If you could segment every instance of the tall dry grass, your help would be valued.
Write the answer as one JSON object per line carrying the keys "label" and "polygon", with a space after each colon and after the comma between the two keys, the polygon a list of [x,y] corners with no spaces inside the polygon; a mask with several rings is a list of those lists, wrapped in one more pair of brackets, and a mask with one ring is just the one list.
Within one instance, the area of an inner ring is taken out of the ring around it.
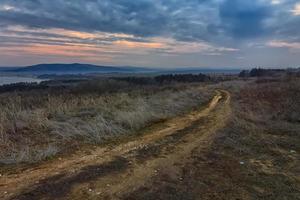
{"label": "tall dry grass", "polygon": [[195,107],[207,101],[212,94],[211,90],[191,84],[185,85],[146,87],[135,86],[133,87],[126,85],[122,90],[122,86],[115,82],[110,85],[106,85],[107,89],[96,81],[91,83],[80,85],[73,88],[69,88],[59,91],[34,91],[17,92],[1,94],[0,99],[0,162],[4,163],[35,162],[56,154],[69,148],[72,144],[83,143],[99,144],[109,139],[120,136],[133,133],[144,127],[148,124],[152,122],[172,117],[181,113],[186,112]]}

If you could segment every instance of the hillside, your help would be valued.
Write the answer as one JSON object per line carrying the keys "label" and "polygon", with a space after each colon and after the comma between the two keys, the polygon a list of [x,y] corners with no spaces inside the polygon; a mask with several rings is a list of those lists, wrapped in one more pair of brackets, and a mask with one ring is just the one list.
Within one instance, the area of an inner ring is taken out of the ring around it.
{"label": "hillside", "polygon": [[16,73],[20,73],[41,74],[77,74],[96,73],[133,73],[140,72],[149,71],[149,69],[140,68],[136,67],[120,67],[104,66],[100,66],[88,64],[84,64],[74,63],[72,64],[40,64],[31,66],[23,67],[17,69],[7,70],[9,72]]}

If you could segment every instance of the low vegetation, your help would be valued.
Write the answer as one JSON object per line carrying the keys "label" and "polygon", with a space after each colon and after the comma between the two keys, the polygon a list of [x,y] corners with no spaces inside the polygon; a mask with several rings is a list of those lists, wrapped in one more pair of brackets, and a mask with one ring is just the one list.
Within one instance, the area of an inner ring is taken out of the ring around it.
{"label": "low vegetation", "polygon": [[250,70],[244,70],[240,72],[239,76],[242,77],[276,77],[289,75],[289,76],[293,75],[294,76],[300,76],[300,68],[279,69],[270,69],[258,68],[254,68]]}
{"label": "low vegetation", "polygon": [[[218,182],[218,184],[200,191],[203,195],[203,199],[215,198],[226,199],[299,199],[300,193],[300,180],[299,174],[300,158],[299,154],[300,150],[300,78],[277,78],[275,82],[271,82],[259,80],[254,80],[246,84],[242,82],[225,87],[232,93],[232,118],[226,128],[220,131],[217,139],[204,157],[199,156],[201,164],[197,176],[201,179],[206,179],[207,185]],[[215,176],[205,175],[199,171],[213,172]],[[196,176],[194,173],[189,176]]]}
{"label": "low vegetation", "polygon": [[205,149],[200,147],[193,150],[190,161],[181,166],[180,177],[172,177],[172,173],[167,170],[162,169],[162,174],[153,178],[150,184],[140,188],[129,195],[124,199],[201,199],[205,200],[216,199],[237,199],[250,200],[254,199],[269,200],[299,200],[300,194],[300,179],[299,174],[300,156],[300,78],[279,78],[271,82],[254,79],[247,81],[237,81],[222,83],[218,86],[231,92],[231,116],[226,126],[219,130],[216,137],[209,148]]}
{"label": "low vegetation", "polygon": [[200,73],[198,74],[166,74],[155,76],[151,76],[139,77],[135,76],[125,77],[116,77],[111,79],[115,80],[119,80],[124,81],[128,83],[143,85],[161,85],[173,83],[185,83],[214,82],[216,83],[222,81],[228,81],[233,79],[237,77],[233,75],[220,75],[222,74],[214,75],[207,75]]}
{"label": "low vegetation", "polygon": [[[61,153],[67,154],[58,161],[62,163],[66,156],[78,147],[85,149],[82,156],[86,157],[86,146],[93,146],[137,135],[141,129],[149,125],[187,112],[207,102],[213,96],[216,89],[220,92],[226,94],[226,101],[221,99],[207,116],[196,121],[184,128],[150,142],[138,143],[128,152],[119,157],[123,160],[120,164],[113,162],[102,165],[92,163],[91,168],[83,163],[81,170],[71,176],[63,173],[60,180],[48,178],[32,190],[21,192],[21,196],[41,195],[46,197],[55,193],[63,183],[68,185],[60,195],[66,195],[72,185],[84,180],[82,191],[86,191],[86,182],[92,186],[87,194],[93,195],[96,190],[107,184],[106,179],[99,179],[99,187],[90,182],[104,173],[109,173],[113,170],[121,170],[128,167],[129,174],[140,178],[140,174],[135,174],[134,169],[143,168],[146,162],[160,164],[146,169],[155,174],[145,184],[133,186],[137,188],[124,196],[128,199],[267,199],[300,199],[300,180],[299,173],[300,167],[300,78],[297,73],[287,73],[284,69],[280,74],[238,78],[232,81],[217,82],[211,79],[207,82],[190,83],[191,75],[186,81],[178,81],[178,76],[165,76],[163,81],[158,81],[151,77],[128,77],[73,81],[53,81],[42,83],[43,88],[39,85],[26,85],[22,87],[3,87],[0,93],[0,163],[5,164],[40,161]],[[179,156],[174,160],[174,164],[165,165],[163,158],[171,160],[197,137],[201,138],[206,131],[217,131],[199,141],[190,152],[181,155],[188,159],[183,160]],[[225,119],[220,129],[208,129],[217,124],[220,119]],[[118,173],[117,180],[122,176]],[[180,80],[186,80],[183,75]],[[169,123],[159,123],[164,126]]]}
{"label": "low vegetation", "polygon": [[50,86],[45,83],[41,85],[23,85],[23,87],[8,86],[2,87],[2,94],[0,94],[0,162],[6,164],[25,162],[32,162],[39,161],[70,149],[84,143],[93,144],[97,144],[102,143],[109,139],[134,133],[152,122],[163,120],[188,111],[205,102],[212,96],[212,90],[208,90],[192,84],[178,84],[178,83],[159,85],[140,85],[127,82],[107,79],[80,82],[76,84],[72,84],[55,86],[52,81]]}

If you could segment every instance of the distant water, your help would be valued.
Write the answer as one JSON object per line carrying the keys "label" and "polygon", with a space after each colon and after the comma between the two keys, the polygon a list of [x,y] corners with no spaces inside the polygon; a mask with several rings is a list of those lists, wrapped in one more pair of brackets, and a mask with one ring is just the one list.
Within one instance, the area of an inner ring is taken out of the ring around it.
{"label": "distant water", "polygon": [[44,80],[40,79],[34,78],[25,77],[9,76],[5,76],[1,77],[0,75],[0,87],[1,85],[10,84],[24,82],[29,83],[33,83],[34,82],[39,83]]}

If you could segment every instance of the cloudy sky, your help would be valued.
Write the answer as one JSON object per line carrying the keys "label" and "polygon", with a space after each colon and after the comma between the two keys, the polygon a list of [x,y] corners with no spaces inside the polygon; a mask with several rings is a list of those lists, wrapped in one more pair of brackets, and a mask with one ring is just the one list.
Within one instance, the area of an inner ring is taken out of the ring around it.
{"label": "cloudy sky", "polygon": [[0,66],[21,66],[42,63],[71,63],[76,62],[109,65],[123,65],[161,67],[230,67],[247,68],[255,66],[278,67],[299,67],[300,63],[300,0],[50,0],[0,0]]}

